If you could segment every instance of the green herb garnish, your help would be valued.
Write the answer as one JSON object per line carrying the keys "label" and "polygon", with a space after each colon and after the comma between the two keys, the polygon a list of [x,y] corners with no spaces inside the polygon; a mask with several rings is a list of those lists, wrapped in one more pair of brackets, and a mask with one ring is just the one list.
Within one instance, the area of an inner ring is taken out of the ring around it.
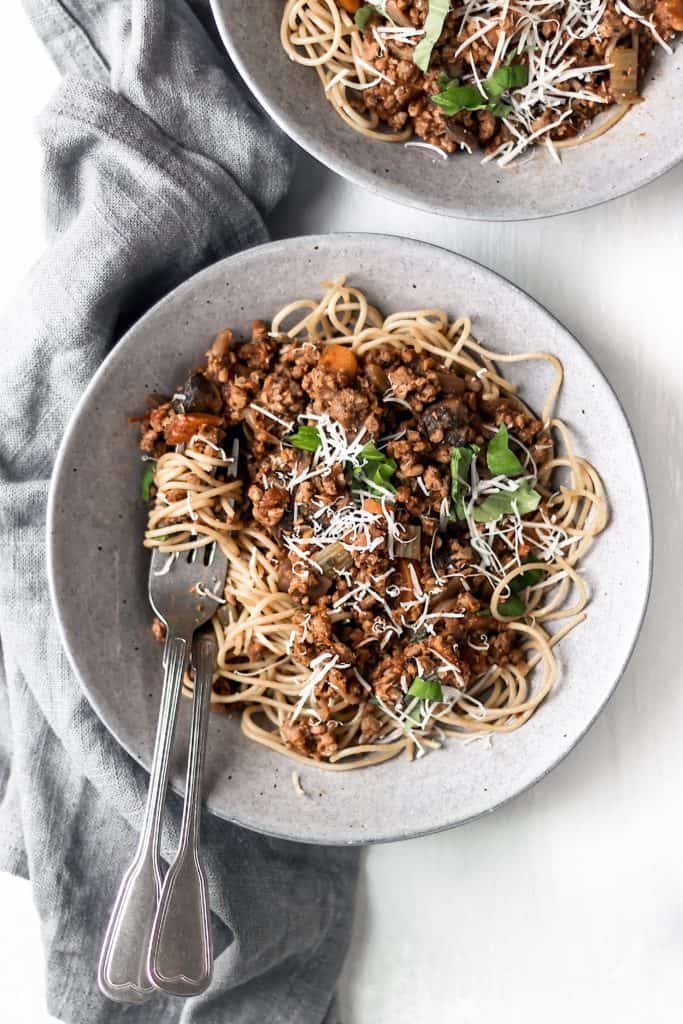
{"label": "green herb garnish", "polygon": [[498,603],[498,612],[505,617],[522,617],[526,611],[525,605],[519,596],[514,595],[506,601]]}
{"label": "green herb garnish", "polygon": [[443,85],[440,92],[432,95],[431,99],[437,106],[441,107],[448,116],[453,116],[463,110],[476,110],[486,108],[488,102],[477,87],[472,85],[460,85],[457,79],[449,80]]}
{"label": "green herb garnish", "polygon": [[[541,500],[541,495],[530,487],[524,480],[515,490],[507,491],[500,490],[486,496],[482,502],[472,510],[472,518],[477,522],[492,522],[504,515],[516,512],[521,516],[535,511]],[[473,459],[481,449],[476,445],[451,448],[450,459],[452,509],[450,519],[466,519],[465,498],[469,485],[468,475]],[[521,463],[509,448],[507,429],[503,424],[487,448],[487,463],[490,470],[496,475],[511,475],[524,471]]]}
{"label": "green herb garnish", "polygon": [[[472,512],[473,519],[478,522],[489,522],[516,511],[523,515],[535,510],[542,497],[524,482],[513,491],[499,491],[487,496]],[[468,474],[473,459],[480,450],[478,446],[474,446],[452,448],[450,464],[451,478],[451,495],[454,516],[458,519],[465,519],[465,495],[469,486]],[[507,429],[503,424],[487,448],[487,463],[490,470],[496,475],[511,475],[524,471],[520,461],[509,448]]]}
{"label": "green herb garnish", "polygon": [[421,712],[421,701],[416,699],[415,700],[413,706],[408,709],[406,713],[405,720],[415,726],[420,726],[422,721]]}
{"label": "green herb garnish", "polygon": [[[420,709],[421,703],[419,699],[415,699],[413,706],[407,710],[405,718],[405,723],[411,723],[411,725],[417,726],[421,725],[421,718]],[[368,703],[378,707],[384,710],[384,706],[380,700],[374,695],[369,698]]]}
{"label": "green herb garnish", "polygon": [[496,118],[505,118],[510,116],[513,112],[513,108],[511,104],[502,101],[498,101],[494,103],[490,102],[487,106],[487,108]]}
{"label": "green herb garnish", "polygon": [[509,447],[509,435],[506,425],[502,423],[496,434],[488,443],[486,456],[488,468],[494,476],[504,475],[509,476],[514,476],[523,472],[524,468],[519,459]]}
{"label": "green herb garnish", "polygon": [[384,452],[377,448],[373,442],[368,442],[361,450],[359,454],[360,464],[352,469],[352,478],[367,486],[368,490],[380,497],[384,496],[388,493],[396,493],[396,489],[390,481],[397,468],[397,463],[392,459],[387,457]]}
{"label": "green herb garnish", "polygon": [[416,676],[407,692],[408,696],[426,700],[443,702],[443,695],[440,683],[437,679],[431,678],[426,679],[420,676]]}
{"label": "green herb garnish", "polygon": [[[498,610],[501,615],[508,617],[522,617],[526,612],[525,604],[518,595],[524,590],[540,581],[544,575],[544,570],[536,568],[527,570],[513,578],[508,585],[511,595],[509,599],[499,603]],[[533,557],[529,556],[525,561],[533,561]]]}
{"label": "green herb garnish", "polygon": [[452,516],[461,519],[465,519],[464,497],[469,485],[469,469],[476,452],[473,447],[452,447],[450,454]]}
{"label": "green herb garnish", "polygon": [[298,449],[312,452],[316,451],[321,442],[319,431],[316,427],[305,425],[301,425],[296,432],[285,439],[286,443]]}
{"label": "green herb garnish", "polygon": [[450,9],[450,0],[429,0],[428,13],[424,26],[425,35],[415,48],[413,58],[415,64],[425,73],[428,69],[433,48],[440,38],[446,18]]}
{"label": "green herb garnish", "polygon": [[440,91],[431,97],[432,101],[442,109],[449,116],[453,116],[463,110],[473,110],[486,109],[498,117],[506,117],[513,111],[511,106],[500,101],[500,97],[507,91],[526,85],[528,81],[528,66],[520,64],[507,64],[495,70],[492,75],[481,83],[486,96],[482,95],[481,89],[474,85],[460,85],[457,79],[450,79],[445,75],[440,76],[438,82]]}
{"label": "green herb garnish", "polygon": [[506,91],[524,86],[528,83],[528,69],[527,65],[508,63],[496,69],[483,83],[484,89],[491,100],[496,100]]}
{"label": "green herb garnish", "polygon": [[519,574],[510,581],[509,586],[512,593],[518,593],[539,582],[544,577],[544,570],[536,568],[527,570],[523,573]]}
{"label": "green herb garnish", "polygon": [[147,461],[143,470],[141,482],[141,493],[143,498],[146,502],[150,502],[150,488],[154,481],[156,461]]}
{"label": "green herb garnish", "polygon": [[373,5],[369,4],[365,4],[357,10],[354,16],[354,22],[359,29],[364,30],[373,14],[379,13]]}
{"label": "green herb garnish", "polygon": [[480,505],[471,510],[474,521],[483,523],[495,521],[503,515],[517,513],[520,517],[536,510],[541,500],[541,495],[533,489],[524,481],[513,491],[497,491],[487,496]]}

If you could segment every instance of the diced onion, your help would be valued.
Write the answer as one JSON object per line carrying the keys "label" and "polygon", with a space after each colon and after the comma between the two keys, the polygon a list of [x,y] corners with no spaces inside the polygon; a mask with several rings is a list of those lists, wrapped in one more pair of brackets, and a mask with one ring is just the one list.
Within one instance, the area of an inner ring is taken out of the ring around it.
{"label": "diced onion", "polygon": [[353,562],[351,553],[344,548],[341,543],[335,542],[317,552],[314,558],[315,563],[319,566],[322,572],[326,574],[335,569],[342,571],[348,569],[352,566]]}
{"label": "diced onion", "polygon": [[421,544],[422,534],[421,527],[409,525],[401,536],[396,542],[396,552],[398,557],[402,559],[419,560],[421,552]]}
{"label": "diced onion", "polygon": [[609,58],[612,65],[610,72],[610,87],[614,100],[621,104],[631,104],[639,102],[641,98],[638,91],[638,33],[631,33],[631,45],[627,46],[613,45]]}

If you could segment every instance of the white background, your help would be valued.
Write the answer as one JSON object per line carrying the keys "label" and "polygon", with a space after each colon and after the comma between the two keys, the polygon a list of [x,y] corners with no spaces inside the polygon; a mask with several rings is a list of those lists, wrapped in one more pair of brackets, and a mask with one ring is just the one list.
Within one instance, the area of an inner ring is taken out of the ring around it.
{"label": "white background", "polygon": [[[683,672],[681,666],[681,494],[683,361],[680,301],[683,290],[683,165],[639,193],[586,213],[530,224],[489,225],[442,220],[368,196],[302,157],[297,184],[273,227],[280,234],[356,229],[400,233],[445,245],[493,267],[537,297],[589,347],[621,396],[639,442],[652,494],[657,545],[655,583],[650,609],[636,654],[611,704],[579,748],[539,786],[492,816],[449,834],[371,850],[366,857],[351,955],[342,981],[342,1024],[533,1024],[618,1021],[622,1024],[663,1024],[680,1018],[683,1001],[683,741]],[[18,4],[3,5],[0,65],[4,144],[0,168],[0,302],[3,306],[41,248],[40,155],[30,125],[58,79]],[[0,875],[0,991],[2,1024],[43,1024],[42,949],[28,884]],[[595,651],[595,672],[600,673],[600,651]]]}

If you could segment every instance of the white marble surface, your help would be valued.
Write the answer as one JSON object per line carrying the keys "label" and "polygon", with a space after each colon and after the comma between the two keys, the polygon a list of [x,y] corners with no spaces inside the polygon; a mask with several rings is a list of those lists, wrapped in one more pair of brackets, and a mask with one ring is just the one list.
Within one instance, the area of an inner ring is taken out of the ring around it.
{"label": "white marble surface", "polygon": [[[592,211],[544,222],[503,225],[444,221],[379,200],[350,187],[302,156],[297,184],[273,225],[278,234],[354,229],[406,234],[453,248],[498,270],[539,299],[590,348],[622,399],[641,448],[652,494],[656,536],[656,569],[652,601],[639,646],[615,697],[581,746],[541,784],[494,815],[449,834],[371,850],[365,860],[352,949],[342,983],[343,1024],[533,1024],[618,1021],[622,1024],[668,1024],[679,1017],[683,994],[683,806],[683,676],[679,646],[683,547],[681,543],[683,350],[680,310],[683,244],[683,166],[638,193]],[[16,3],[3,10],[0,64],[4,143],[0,172],[0,305],[42,248],[39,201],[39,153],[29,125],[57,78]],[[45,1024],[39,932],[27,884],[0,876],[0,986],[3,1024]],[[600,672],[600,651],[595,651],[595,672]]]}

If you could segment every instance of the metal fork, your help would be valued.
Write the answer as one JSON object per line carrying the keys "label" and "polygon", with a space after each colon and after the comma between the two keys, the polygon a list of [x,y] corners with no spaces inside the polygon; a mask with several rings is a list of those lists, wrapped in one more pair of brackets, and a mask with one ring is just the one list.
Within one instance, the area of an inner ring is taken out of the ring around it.
{"label": "metal fork", "polygon": [[162,878],[159,848],[162,813],[167,784],[168,770],[183,676],[188,665],[193,633],[213,616],[217,604],[206,592],[222,597],[227,569],[227,557],[216,544],[176,555],[172,562],[155,548],[152,556],[149,579],[149,599],[156,614],[166,624],[167,634],[164,663],[164,679],[146,809],[138,845],[132,862],[123,879],[109,922],[99,962],[98,983],[104,995],[118,1002],[142,1003],[152,995],[155,988],[148,971],[148,955],[153,925],[162,887]]}
{"label": "metal fork", "polygon": [[148,967],[150,977],[157,988],[171,994],[189,996],[201,993],[210,983],[213,967],[212,938],[209,911],[207,879],[200,859],[199,842],[199,823],[201,804],[202,772],[205,753],[212,682],[219,648],[210,627],[195,634],[192,656],[194,672],[194,688],[184,806],[179,846],[175,857],[165,877],[150,940]]}

